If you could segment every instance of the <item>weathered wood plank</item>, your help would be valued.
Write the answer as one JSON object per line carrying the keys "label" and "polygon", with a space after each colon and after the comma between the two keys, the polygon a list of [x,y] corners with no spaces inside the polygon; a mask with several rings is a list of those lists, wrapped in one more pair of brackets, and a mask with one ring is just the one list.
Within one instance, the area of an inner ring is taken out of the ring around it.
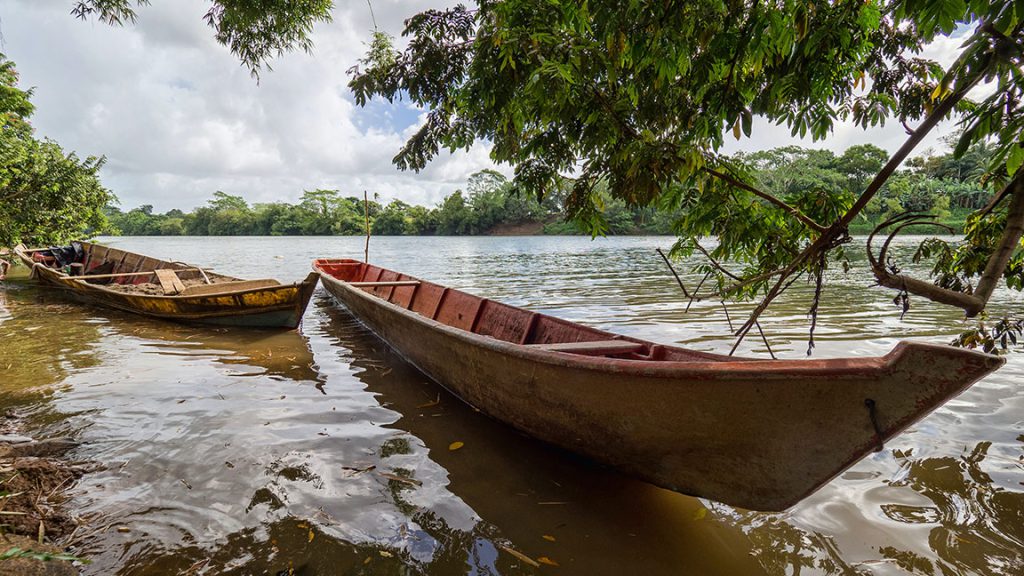
{"label": "weathered wood plank", "polygon": [[589,355],[619,354],[643,351],[646,345],[642,343],[619,340],[608,340],[606,341],[566,342],[562,343],[538,344],[527,345],[530,347],[550,351]]}
{"label": "weathered wood plank", "polygon": [[175,270],[167,269],[156,269],[155,273],[160,284],[163,289],[165,295],[174,295],[185,291],[185,287],[178,276]]}
{"label": "weathered wood plank", "polygon": [[354,287],[377,287],[400,286],[414,286],[421,283],[418,281],[376,281],[374,282],[350,282],[349,284]]}
{"label": "weathered wood plank", "polygon": [[[73,277],[76,280],[85,280],[109,278],[138,276],[151,275],[155,274],[155,271],[144,271],[142,272],[114,273],[106,274],[99,274],[80,276]],[[185,269],[177,270],[177,272],[196,271],[199,269],[193,268]]]}
{"label": "weathered wood plank", "polygon": [[249,290],[274,287],[281,285],[278,281],[271,279],[259,279],[255,280],[247,280],[231,282],[224,282],[202,285],[189,286],[179,295],[184,296],[197,296]]}

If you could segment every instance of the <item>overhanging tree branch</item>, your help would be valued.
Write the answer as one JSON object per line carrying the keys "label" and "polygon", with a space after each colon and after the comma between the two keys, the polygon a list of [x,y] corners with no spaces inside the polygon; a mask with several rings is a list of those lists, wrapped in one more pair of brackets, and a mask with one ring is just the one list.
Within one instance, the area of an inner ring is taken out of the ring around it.
{"label": "overhanging tree branch", "polygon": [[[931,130],[951,112],[954,108],[981,79],[985,74],[976,73],[973,77],[956,91],[948,96],[934,108],[915,131],[875,176],[852,207],[797,256],[784,270],[777,281],[753,311],[747,320],[736,333],[737,339],[734,349],[740,343],[766,308],[782,293],[790,276],[804,266],[817,255],[832,249],[845,241],[848,225],[863,210],[902,163]],[[989,57],[984,68],[988,68]]]}
{"label": "overhanging tree branch", "polygon": [[[886,267],[888,247],[895,235],[906,226],[920,223],[921,214],[905,214],[881,223],[868,238],[867,251],[872,271],[879,285],[913,294],[940,303],[963,309],[967,317],[974,317],[985,308],[1001,276],[1024,234],[1024,173],[1019,173],[998,196],[1011,198],[1006,224],[999,242],[987,261],[986,266],[972,294],[945,288],[929,282],[891,271]],[[880,251],[878,257],[874,256],[872,241],[876,233],[885,228],[899,224],[892,231]]]}
{"label": "overhanging tree branch", "polygon": [[819,224],[804,214],[798,209],[779,199],[729,175],[704,166],[703,170],[709,174],[726,182],[733,186],[744,190],[775,205],[796,218],[813,230],[819,233],[824,232],[827,228]]}

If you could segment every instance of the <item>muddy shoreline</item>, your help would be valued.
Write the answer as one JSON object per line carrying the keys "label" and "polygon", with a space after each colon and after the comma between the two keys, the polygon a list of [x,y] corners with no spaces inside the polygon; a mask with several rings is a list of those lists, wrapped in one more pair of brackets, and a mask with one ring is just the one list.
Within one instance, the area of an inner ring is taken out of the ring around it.
{"label": "muddy shoreline", "polygon": [[76,561],[71,550],[77,535],[87,528],[84,522],[71,516],[66,509],[67,492],[83,474],[95,469],[95,464],[70,460],[67,455],[78,443],[66,438],[34,439],[24,434],[24,418],[15,412],[10,411],[0,416],[0,573],[15,575],[47,575],[58,576],[78,574],[81,563]]}

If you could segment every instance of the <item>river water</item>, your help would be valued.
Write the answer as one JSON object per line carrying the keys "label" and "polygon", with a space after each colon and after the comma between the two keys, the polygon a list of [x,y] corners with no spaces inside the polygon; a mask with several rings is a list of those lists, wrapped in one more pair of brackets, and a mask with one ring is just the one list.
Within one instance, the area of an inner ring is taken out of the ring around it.
{"label": "river water", "polygon": [[[534,441],[476,412],[411,368],[318,288],[299,332],[267,332],[182,326],[74,304],[18,278],[0,285],[0,409],[24,416],[29,433],[41,437],[72,436],[83,443],[70,456],[100,463],[104,469],[87,475],[71,490],[70,510],[85,520],[75,552],[91,559],[86,574],[432,574],[671,574],[676,575],[815,574],[1024,575],[1024,353],[1012,351],[1003,367],[787,512],[770,514],[751,512],[662,490]],[[690,311],[655,248],[668,249],[673,239],[654,237],[579,238],[553,237],[453,238],[374,237],[369,253],[376,264],[493,298],[612,331],[724,353],[732,344],[725,315],[715,303],[694,303]],[[816,357],[882,355],[902,338],[949,342],[963,327],[960,313],[916,299],[902,321],[889,291],[873,287],[862,259],[849,274],[830,274],[818,323]],[[126,238],[105,239],[117,247],[214,268],[231,275],[299,281],[315,257],[362,257],[362,238]],[[776,354],[788,358],[805,357],[810,286],[796,286],[761,322]],[[1024,309],[1024,297],[1003,291],[996,294],[993,312]],[[753,336],[740,350],[745,355],[765,356],[765,344]],[[508,547],[555,564],[533,567],[507,552]],[[895,252],[911,271],[912,240],[905,240]],[[730,307],[734,321],[750,309],[748,305]],[[683,279],[691,288],[700,278],[687,273]]]}

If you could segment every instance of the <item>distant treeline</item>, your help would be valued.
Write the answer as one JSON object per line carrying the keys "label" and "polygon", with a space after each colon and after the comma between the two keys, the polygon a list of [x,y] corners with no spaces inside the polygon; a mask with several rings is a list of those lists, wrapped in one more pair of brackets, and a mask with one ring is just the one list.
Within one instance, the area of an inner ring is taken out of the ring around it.
{"label": "distant treeline", "polygon": [[[217,191],[206,205],[187,213],[176,209],[159,215],[148,204],[125,212],[111,206],[107,211],[112,233],[128,235],[363,235],[366,227],[366,209],[362,197],[342,195],[338,190],[306,190],[297,205],[283,202],[248,204],[244,198]],[[395,200],[386,204],[371,200],[368,207],[372,235],[575,234],[578,227],[565,220],[564,193],[552,193],[539,200],[536,195],[514,190],[511,182],[497,172],[487,170],[471,175],[466,187],[445,197],[436,207],[426,207]],[[992,193],[980,183],[991,154],[985,146],[977,146],[957,160],[949,154],[918,157],[908,162],[908,167],[895,175],[864,212],[865,218],[850,226],[855,234],[870,231],[874,224],[906,210],[931,211],[943,223],[959,229],[968,213],[984,206]],[[872,145],[857,145],[836,156],[833,152],[792,146],[736,156],[737,165],[744,166],[764,190],[785,199],[808,189],[859,192],[884,164],[888,153]],[[678,212],[670,208],[632,207],[605,194],[604,213],[608,234],[670,234]]]}

